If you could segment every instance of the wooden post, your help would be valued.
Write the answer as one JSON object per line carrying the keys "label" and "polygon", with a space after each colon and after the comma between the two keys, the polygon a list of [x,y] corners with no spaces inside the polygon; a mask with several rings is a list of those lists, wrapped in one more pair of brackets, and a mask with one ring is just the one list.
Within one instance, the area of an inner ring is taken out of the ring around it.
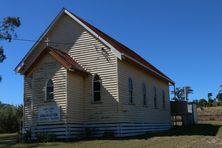
{"label": "wooden post", "polygon": [[174,87],[174,98],[176,98],[176,94],[175,91],[176,87],[175,89],[175,84],[173,85]]}

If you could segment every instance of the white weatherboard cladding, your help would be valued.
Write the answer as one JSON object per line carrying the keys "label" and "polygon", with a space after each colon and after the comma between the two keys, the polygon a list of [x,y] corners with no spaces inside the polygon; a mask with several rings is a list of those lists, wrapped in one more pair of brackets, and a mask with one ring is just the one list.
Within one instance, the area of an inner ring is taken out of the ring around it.
{"label": "white weatherboard cladding", "polygon": [[[40,107],[45,106],[55,106],[59,108],[60,108],[60,119],[59,121],[65,122],[65,117],[67,105],[66,102],[67,98],[66,89],[67,91],[66,84],[66,78],[67,72],[65,68],[55,60],[54,59],[51,55],[47,54],[43,58],[40,62],[34,69],[34,71],[32,77],[33,85],[32,89],[33,99],[33,123],[36,124],[38,123],[38,111]],[[51,78],[54,84],[54,101],[50,101],[50,102],[45,101],[45,92],[46,82]]]}
{"label": "white weatherboard cladding", "polygon": [[[162,123],[170,123],[170,110],[169,91],[169,87],[167,83],[159,80],[151,75],[132,64],[128,64],[127,62],[118,60],[118,76],[119,90],[120,112],[120,118],[123,123],[123,121],[130,122],[135,122]],[[133,99],[134,104],[130,105],[129,102],[128,79],[129,77],[132,78],[133,84]],[[143,98],[142,85],[144,82],[146,86],[147,96],[147,106],[143,106]],[[154,96],[153,87],[157,87],[157,108],[154,108]],[[163,109],[162,92],[163,89],[166,93],[166,107],[167,108]]]}
{"label": "white weatherboard cladding", "polygon": [[[111,50],[100,41],[91,34],[76,23],[73,31],[78,30],[79,32],[78,37],[74,44],[69,51],[69,54],[83,67],[91,74],[87,77],[85,77],[83,82],[84,88],[84,93],[83,104],[84,108],[85,108],[83,112],[84,116],[84,121],[91,122],[95,122],[99,120],[102,122],[108,121],[112,121],[117,119],[117,112],[118,92],[117,69],[117,57],[113,54]],[[99,75],[102,81],[102,100],[101,98],[102,103],[96,104],[92,103],[92,78],[95,73]],[[73,82],[75,86],[75,81],[73,81]],[[73,103],[69,105],[74,105]],[[73,108],[72,106],[69,108]]]}
{"label": "white weatherboard cladding", "polygon": [[116,54],[114,55],[120,59],[121,59],[121,53],[110,44],[108,42],[98,35],[92,30],[83,23],[71,13],[69,11],[65,10],[64,12],[69,15],[69,16],[77,22],[84,28],[93,35],[107,46],[110,48],[113,53],[114,54]]}
{"label": "white weatherboard cladding", "polygon": [[68,123],[83,122],[84,116],[83,111],[84,113],[84,77],[78,74],[73,73],[69,72],[67,74],[67,121]]}
{"label": "white weatherboard cladding", "polygon": [[64,125],[65,124],[42,125],[34,127],[33,128],[33,133],[46,132],[54,133],[55,134],[57,138],[63,139],[72,138],[78,138],[78,139],[86,137],[85,133],[85,129],[88,128],[93,129],[97,132],[93,132],[91,136],[94,137],[101,137],[105,134],[103,133],[108,131],[112,131],[115,136],[118,137],[134,136],[144,134],[146,134],[150,132],[158,132],[167,130],[171,128],[171,125],[169,124],[162,123],[158,124],[142,123],[121,123],[116,122],[112,123],[97,123],[87,124],[75,123]]}
{"label": "white weatherboard cladding", "polygon": [[24,102],[23,115],[24,113],[23,120],[24,120],[23,125],[24,129],[29,129],[32,124],[32,104],[33,100],[32,95],[32,79],[30,78],[24,77]]}

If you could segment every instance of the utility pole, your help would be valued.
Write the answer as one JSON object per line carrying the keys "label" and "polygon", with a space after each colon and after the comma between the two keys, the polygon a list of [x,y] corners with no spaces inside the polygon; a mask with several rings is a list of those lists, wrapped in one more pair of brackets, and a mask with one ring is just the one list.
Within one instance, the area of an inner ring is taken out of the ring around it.
{"label": "utility pole", "polygon": [[189,87],[185,86],[183,87],[184,99],[186,102],[188,99],[188,91],[187,93],[188,88]]}
{"label": "utility pole", "polygon": [[184,93],[185,101],[187,101],[187,87],[184,87]]}

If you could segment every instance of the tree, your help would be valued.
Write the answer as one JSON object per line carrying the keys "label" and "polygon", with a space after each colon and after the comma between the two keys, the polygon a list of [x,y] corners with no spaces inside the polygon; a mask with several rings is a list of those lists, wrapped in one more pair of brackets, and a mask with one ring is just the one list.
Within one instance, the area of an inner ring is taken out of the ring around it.
{"label": "tree", "polygon": [[[0,41],[3,40],[10,42],[14,38],[12,37],[17,37],[17,34],[15,33],[15,29],[17,29],[21,24],[19,17],[5,17],[0,23]],[[0,47],[0,63],[1,63],[6,59],[6,55],[4,53],[4,49],[1,45]],[[2,78],[0,76],[0,82]]]}
{"label": "tree", "polygon": [[212,98],[213,94],[212,93],[208,93],[208,106],[212,106],[214,101]]}
{"label": "tree", "polygon": [[194,99],[192,102],[198,106],[199,104],[199,100],[198,99]]}
{"label": "tree", "polygon": [[170,93],[174,94],[174,96],[173,100],[177,101],[181,100],[181,99],[183,96],[183,91],[180,87],[176,87],[178,88],[174,88],[176,89]]}
{"label": "tree", "polygon": [[218,100],[218,101],[222,101],[222,86],[221,84],[220,89],[216,97]]}
{"label": "tree", "polygon": [[208,93],[208,99],[212,99],[213,94],[212,93]]}
{"label": "tree", "polygon": [[199,106],[204,107],[206,107],[207,103],[207,101],[203,98],[199,100]]}
{"label": "tree", "polygon": [[23,114],[23,107],[22,105],[16,106],[8,104],[1,103],[0,106],[0,133],[7,133],[14,132],[18,132],[19,130],[20,125]]}
{"label": "tree", "polygon": [[172,93],[173,94],[175,95],[173,99],[173,100],[180,101],[188,101],[188,95],[192,93],[193,93],[193,89],[189,86],[185,86],[185,87],[180,88],[182,87],[177,87],[174,92],[173,90]]}
{"label": "tree", "polygon": [[218,93],[216,99],[217,97],[218,101],[222,101],[222,93]]}

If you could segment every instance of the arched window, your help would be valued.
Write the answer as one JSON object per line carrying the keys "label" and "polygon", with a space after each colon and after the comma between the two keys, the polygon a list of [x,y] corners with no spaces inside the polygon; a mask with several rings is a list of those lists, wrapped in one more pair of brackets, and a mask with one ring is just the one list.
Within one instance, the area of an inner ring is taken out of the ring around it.
{"label": "arched window", "polygon": [[162,106],[163,104],[163,108],[164,110],[166,106],[165,101],[166,97],[165,99],[165,92],[166,91],[162,90],[162,100],[163,98],[162,103],[163,103]]}
{"label": "arched window", "polygon": [[146,98],[147,94],[146,96],[146,86],[144,82],[142,85],[142,93],[143,101],[143,105],[146,106],[147,105]]}
{"label": "arched window", "polygon": [[54,85],[52,80],[50,79],[49,79],[46,84],[46,101],[52,101],[54,98]]}
{"label": "arched window", "polygon": [[129,97],[129,103],[133,103],[133,83],[131,78],[129,78],[128,81]]}
{"label": "arched window", "polygon": [[96,102],[101,101],[101,81],[100,77],[96,74],[93,79],[93,101]]}
{"label": "arched window", "polygon": [[157,108],[157,90],[155,86],[153,90],[154,92],[153,91],[154,96],[154,108]]}

